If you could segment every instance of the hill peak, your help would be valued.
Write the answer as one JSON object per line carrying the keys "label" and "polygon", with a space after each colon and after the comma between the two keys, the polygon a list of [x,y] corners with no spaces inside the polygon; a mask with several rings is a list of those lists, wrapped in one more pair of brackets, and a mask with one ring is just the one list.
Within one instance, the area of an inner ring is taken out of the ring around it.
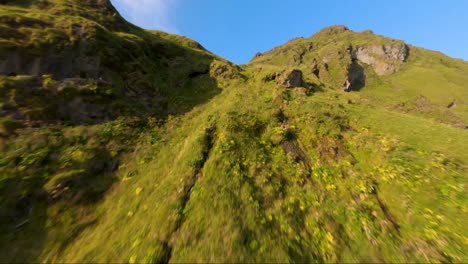
{"label": "hill peak", "polygon": [[324,34],[338,34],[343,32],[350,31],[352,32],[347,26],[343,25],[334,25],[324,28],[317,33],[320,34],[318,33]]}

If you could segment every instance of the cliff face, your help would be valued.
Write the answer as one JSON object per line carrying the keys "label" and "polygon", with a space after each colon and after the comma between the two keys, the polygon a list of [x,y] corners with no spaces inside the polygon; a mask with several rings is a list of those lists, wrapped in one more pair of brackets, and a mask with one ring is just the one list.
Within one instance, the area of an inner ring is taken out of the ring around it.
{"label": "cliff face", "polygon": [[100,78],[101,68],[101,56],[87,56],[84,52],[81,54],[76,52],[77,47],[71,47],[67,49],[61,49],[59,50],[51,47],[44,55],[27,54],[27,51],[23,50],[8,53],[0,58],[0,74],[9,76],[26,75],[31,75],[40,76],[46,74],[51,74],[58,80],[62,80],[66,78],[77,77],[87,77],[96,79]]}
{"label": "cliff face", "polygon": [[[173,115],[181,115],[218,94],[227,80],[241,79],[239,67],[204,50],[200,44],[184,37],[138,28],[122,19],[110,2],[101,0],[17,0],[0,2],[0,150],[4,158],[0,166],[0,212],[1,232],[6,234],[3,241],[12,241],[8,236],[15,226],[22,227],[30,221],[39,226],[46,214],[42,209],[75,207],[70,212],[78,208],[86,215],[91,213],[85,205],[91,205],[105,194],[116,180],[115,173],[127,152],[134,150],[137,139],[144,131],[155,128]],[[1,242],[1,260],[32,261],[32,255],[16,253],[24,247],[9,246]],[[53,219],[60,221],[57,215]]]}
{"label": "cliff face", "polygon": [[[226,67],[225,71],[237,72],[239,70],[231,64],[207,52],[196,42],[176,36],[171,36],[155,31],[146,31],[130,24],[123,20],[109,1],[99,0],[90,0],[84,1],[69,0],[65,1],[8,1],[6,6],[2,6],[4,15],[0,19],[0,25],[4,33],[0,37],[2,45],[0,51],[0,75],[14,77],[8,82],[15,83],[15,76],[35,76],[38,80],[39,86],[27,87],[18,84],[16,89],[32,89],[54,101],[50,106],[32,115],[27,111],[28,105],[22,105],[15,111],[22,121],[27,123],[56,122],[60,120],[68,120],[74,123],[97,123],[115,118],[125,112],[131,112],[143,115],[149,112],[162,116],[182,110],[170,103],[172,97],[180,97],[188,81],[199,75],[204,75],[207,82],[213,83],[219,73],[210,74],[210,64]],[[214,84],[204,86],[208,90],[217,90]],[[19,97],[27,95],[17,92]],[[75,113],[71,113],[69,109],[76,109]]]}
{"label": "cliff face", "polygon": [[409,55],[409,47],[405,44],[401,43],[394,45],[372,45],[360,46],[353,49],[352,54],[352,58],[358,60],[363,63],[371,65],[375,72],[379,75],[385,75],[394,73],[398,70],[398,66],[406,60]]}
{"label": "cliff face", "polygon": [[[103,38],[112,36],[109,31],[102,27],[108,24],[120,25],[122,27],[127,24],[120,17],[109,1],[94,0],[80,1],[69,0],[64,2],[50,1],[6,1],[12,7],[5,7],[4,15],[0,18],[0,22],[5,34],[2,34],[2,50],[0,50],[0,74],[5,75],[36,75],[51,74],[58,80],[80,76],[98,79],[101,72],[102,58],[103,52],[98,43],[105,41]],[[27,3],[28,9],[18,9],[13,5],[17,3]],[[127,32],[131,26],[127,26]],[[64,18],[68,15],[69,19]]]}

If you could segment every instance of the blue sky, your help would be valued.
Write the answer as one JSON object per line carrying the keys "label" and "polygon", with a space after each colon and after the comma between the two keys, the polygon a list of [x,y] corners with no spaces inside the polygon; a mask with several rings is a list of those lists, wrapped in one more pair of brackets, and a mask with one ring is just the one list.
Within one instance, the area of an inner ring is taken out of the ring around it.
{"label": "blue sky", "polygon": [[111,0],[122,15],[128,20],[141,27],[161,30],[186,36],[199,42],[207,49],[238,64],[248,62],[256,52],[264,52],[295,37],[308,37],[323,28],[332,25],[345,25],[355,31],[370,29],[379,34],[405,41],[410,44],[442,52],[452,57],[468,60],[468,0],[394,0],[390,1],[376,0],[209,0]]}

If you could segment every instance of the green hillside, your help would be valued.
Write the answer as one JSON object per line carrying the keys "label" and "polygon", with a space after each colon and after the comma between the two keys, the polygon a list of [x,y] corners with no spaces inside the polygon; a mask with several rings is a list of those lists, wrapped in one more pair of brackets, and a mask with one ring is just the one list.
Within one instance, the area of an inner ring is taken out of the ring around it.
{"label": "green hillside", "polygon": [[468,218],[466,183],[468,179],[468,62],[367,32],[354,32],[343,26],[328,27],[308,38],[298,38],[264,53],[258,53],[249,64],[235,65],[207,51],[198,43],[185,37],[141,29],[123,20],[108,0],[0,0],[0,236],[0,262],[165,262],[468,262],[468,233],[463,220]]}

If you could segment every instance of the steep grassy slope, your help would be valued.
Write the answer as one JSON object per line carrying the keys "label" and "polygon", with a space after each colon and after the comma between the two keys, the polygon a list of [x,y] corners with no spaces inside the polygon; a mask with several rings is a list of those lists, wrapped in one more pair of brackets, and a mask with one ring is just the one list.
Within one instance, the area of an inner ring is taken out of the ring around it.
{"label": "steep grassy slope", "polygon": [[[105,1],[94,7],[75,1],[51,1],[15,1],[15,5],[2,5],[0,11],[13,17],[45,15],[51,9],[61,10],[46,22],[70,16],[92,24],[105,34],[102,40],[99,34],[90,36],[90,43],[98,42],[89,55],[100,57],[98,75],[84,74],[75,59],[70,71],[41,66],[34,71],[20,63],[14,72],[2,72],[2,157],[0,172],[1,204],[0,261],[95,262],[314,262],[467,262],[468,233],[461,220],[467,218],[467,197],[465,189],[468,173],[466,112],[468,64],[368,32],[356,33],[341,27],[330,27],[307,39],[297,39],[258,56],[250,63],[239,68],[207,52],[197,43],[182,37],[135,28],[123,21]],[[2,65],[12,65],[9,56],[26,44],[4,37],[5,42],[16,42],[2,49]],[[89,16],[69,10],[94,9],[105,6],[110,17]],[[58,56],[60,62],[69,56],[55,50],[37,55],[46,64],[50,57]],[[63,106],[86,112],[78,116],[61,114]],[[105,116],[88,115],[97,105],[109,110]],[[41,34],[46,29],[20,24]],[[91,103],[84,105],[71,104],[74,98]],[[25,118],[31,110],[37,111],[36,118]],[[57,22],[52,28],[66,32]],[[19,30],[10,23],[3,28]],[[455,99],[456,107],[446,108]],[[68,38],[65,45],[76,45]],[[78,83],[67,83],[72,76]]]}
{"label": "steep grassy slope", "polygon": [[95,220],[93,205],[100,200],[118,178],[117,173],[125,158],[133,153],[142,137],[152,143],[159,140],[157,128],[176,115],[180,115],[221,92],[225,78],[239,76],[239,69],[230,63],[207,52],[197,43],[186,38],[155,31],[147,31],[136,27],[123,20],[108,1],[3,1],[0,7],[0,109],[0,146],[2,155],[0,163],[0,197],[1,261],[32,261],[42,248],[45,237],[61,248]]}
{"label": "steep grassy slope", "polygon": [[[224,262],[269,261],[292,262],[315,261],[399,261],[462,261],[466,259],[465,229],[460,219],[466,216],[466,194],[463,189],[466,176],[465,154],[458,144],[463,144],[466,132],[455,128],[435,124],[425,119],[401,116],[373,106],[347,105],[348,95],[329,91],[308,97],[272,85],[251,85],[229,89],[188,115],[172,121],[164,134],[169,139],[158,144],[157,154],[144,165],[125,169],[136,173],[108,195],[99,208],[99,223],[89,228],[62,254],[44,252],[40,259],[74,261],[168,261],[177,262],[200,261]],[[436,146],[415,143],[408,135],[434,126],[434,130],[417,138],[443,140]],[[368,111],[376,111],[375,118],[394,119],[388,124],[382,124],[368,118]],[[273,101],[278,95],[286,97],[279,108]],[[440,134],[451,137],[451,143],[440,138]],[[445,150],[437,150],[438,146],[445,146]]]}

